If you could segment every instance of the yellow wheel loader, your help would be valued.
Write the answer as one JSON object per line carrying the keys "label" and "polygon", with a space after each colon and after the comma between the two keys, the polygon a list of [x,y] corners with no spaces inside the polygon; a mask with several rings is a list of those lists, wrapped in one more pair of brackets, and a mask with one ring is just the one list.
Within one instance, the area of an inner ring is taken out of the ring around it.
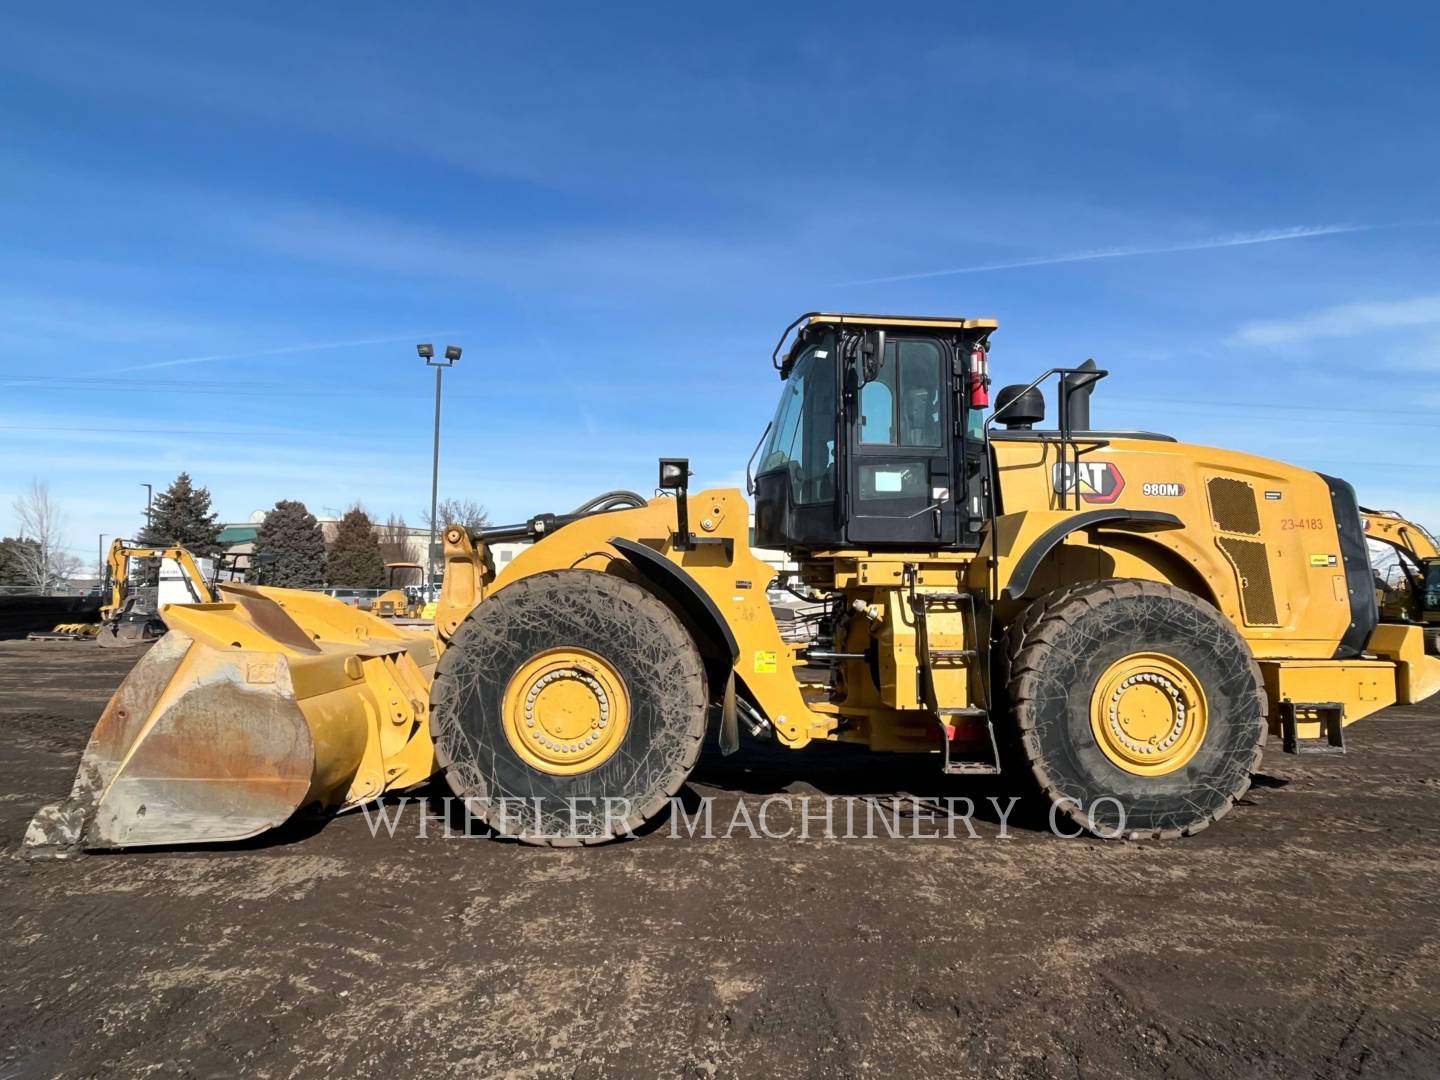
{"label": "yellow wheel loader", "polygon": [[[723,752],[736,750],[743,732],[797,749],[822,740],[931,755],[937,769],[963,777],[1017,770],[1074,823],[1109,836],[1172,837],[1205,829],[1244,794],[1271,732],[1290,750],[1343,749],[1345,725],[1393,703],[1418,701],[1440,688],[1440,660],[1426,655],[1421,625],[1379,621],[1360,509],[1347,482],[1289,465],[1145,432],[1093,429],[1088,399],[1105,372],[1090,362],[1003,389],[990,409],[988,365],[995,320],[810,314],[790,325],[773,354],[782,398],[755,454],[750,503],[739,489],[690,492],[684,459],[661,459],[657,498],[612,492],[570,513],[482,531],[445,530],[445,578],[432,632],[410,631],[312,593],[222,585],[220,603],[166,608],[170,633],[135,667],[99,720],[70,799],[36,814],[29,842],[97,848],[235,840],[275,827],[303,808],[335,812],[439,775],[496,834],[538,844],[600,844],[657,817],[685,781],[712,729]],[[766,596],[776,573],[751,546],[785,551],[808,594],[823,598],[826,616],[808,640],[786,640]],[[485,545],[524,538],[535,541],[496,574]],[[1056,387],[1057,413],[1047,425],[1044,386]]]}

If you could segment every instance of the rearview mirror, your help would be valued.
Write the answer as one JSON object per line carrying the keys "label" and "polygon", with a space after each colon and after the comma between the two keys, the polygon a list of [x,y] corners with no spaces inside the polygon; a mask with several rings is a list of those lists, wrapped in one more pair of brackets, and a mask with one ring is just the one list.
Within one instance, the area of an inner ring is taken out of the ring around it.
{"label": "rearview mirror", "polygon": [[881,330],[870,330],[862,336],[860,350],[862,382],[868,383],[877,377],[883,362],[885,347],[885,332]]}

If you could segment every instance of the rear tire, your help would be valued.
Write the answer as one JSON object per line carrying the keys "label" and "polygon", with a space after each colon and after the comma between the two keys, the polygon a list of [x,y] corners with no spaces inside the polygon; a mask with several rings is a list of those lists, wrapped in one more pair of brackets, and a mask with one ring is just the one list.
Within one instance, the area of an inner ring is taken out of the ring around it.
{"label": "rear tire", "polygon": [[1440,628],[1433,628],[1425,630],[1425,643],[1426,647],[1425,651],[1430,655],[1435,656],[1440,656]]}
{"label": "rear tire", "polygon": [[1035,601],[1007,631],[1008,687],[1020,752],[1057,814],[1100,835],[1164,839],[1196,833],[1225,815],[1246,790],[1261,757],[1266,734],[1266,698],[1258,665],[1234,626],[1216,609],[1183,590],[1150,581],[1110,579],[1059,589]]}
{"label": "rear tire", "polygon": [[637,584],[598,571],[566,570],[540,573],[507,586],[476,607],[459,626],[437,667],[431,703],[431,730],[449,787],[497,833],[529,843],[558,846],[602,843],[627,834],[660,813],[691,772],[704,740],[707,699],[703,663],[692,639],[672,610]]}

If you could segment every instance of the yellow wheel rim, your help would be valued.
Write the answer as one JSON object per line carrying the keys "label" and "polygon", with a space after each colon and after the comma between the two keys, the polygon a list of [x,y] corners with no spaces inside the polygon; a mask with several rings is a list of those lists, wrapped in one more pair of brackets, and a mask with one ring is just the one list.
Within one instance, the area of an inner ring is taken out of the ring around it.
{"label": "yellow wheel rim", "polygon": [[1208,726],[1208,705],[1200,682],[1186,666],[1170,656],[1154,653],[1133,653],[1118,660],[1109,667],[1096,684],[1090,703],[1091,728],[1098,746],[1112,764],[1125,771],[1142,776],[1159,776],[1182,768],[1203,744]]}
{"label": "yellow wheel rim", "polygon": [[622,743],[629,724],[630,706],[624,682],[608,661],[582,648],[565,648],[546,651],[530,659],[515,672],[506,689],[503,701],[504,732],[512,748],[530,767],[553,775],[574,775],[594,769],[609,759]]}

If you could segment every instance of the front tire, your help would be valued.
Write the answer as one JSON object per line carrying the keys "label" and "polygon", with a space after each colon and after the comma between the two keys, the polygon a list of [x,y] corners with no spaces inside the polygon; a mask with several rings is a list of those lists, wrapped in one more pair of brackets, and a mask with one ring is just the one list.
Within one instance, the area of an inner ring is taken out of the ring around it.
{"label": "front tire", "polygon": [[431,727],[439,760],[451,789],[466,801],[467,810],[499,834],[530,843],[557,846],[602,843],[631,832],[660,813],[691,772],[704,740],[707,697],[703,664],[692,638],[669,607],[635,583],[596,571],[564,570],[538,574],[507,586],[477,606],[460,625],[438,664],[432,694]]}
{"label": "front tire", "polygon": [[1021,752],[1056,814],[1104,836],[1169,838],[1196,833],[1225,815],[1249,787],[1251,773],[1258,767],[1266,735],[1266,699],[1260,672],[1245,641],[1220,611],[1172,585],[1114,578],[1060,589],[1036,600],[1008,630],[1009,692]]}

